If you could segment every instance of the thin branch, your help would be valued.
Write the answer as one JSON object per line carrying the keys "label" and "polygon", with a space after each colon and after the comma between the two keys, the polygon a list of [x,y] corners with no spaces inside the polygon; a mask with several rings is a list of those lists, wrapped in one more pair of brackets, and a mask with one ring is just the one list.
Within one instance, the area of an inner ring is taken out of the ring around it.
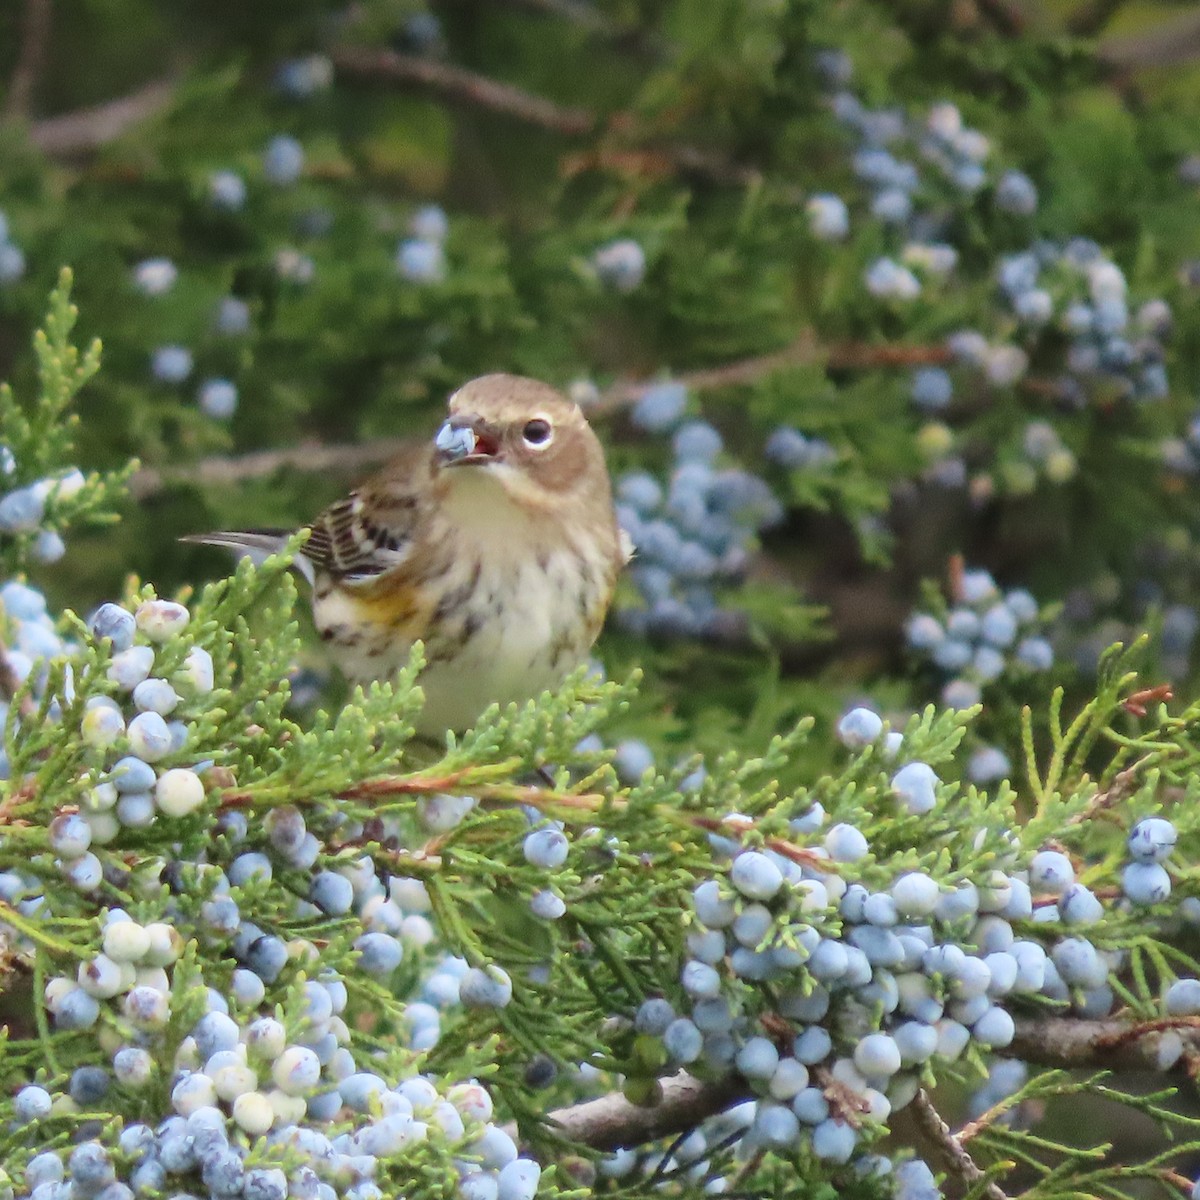
{"label": "thin branch", "polygon": [[[910,1106],[917,1128],[939,1164],[961,1185],[962,1191],[968,1191],[985,1180],[986,1176],[944,1121],[932,1103],[924,1089],[920,1089]],[[982,1192],[990,1200],[1007,1200],[1006,1195],[998,1185],[988,1181]]]}
{"label": "thin branch", "polygon": [[980,15],[998,32],[1006,36],[1015,36],[1021,34],[1025,27],[1025,14],[1014,0],[976,0],[976,7]]}
{"label": "thin branch", "polygon": [[1126,0],[1089,0],[1067,19],[1067,29],[1071,34],[1081,37],[1094,37],[1101,33],[1123,5]]}
{"label": "thin branch", "polygon": [[[517,804],[533,807],[562,819],[566,813],[580,813],[587,824],[606,810],[624,811],[630,803],[624,797],[598,792],[563,792],[526,785],[480,783],[471,781],[474,768],[465,768],[442,775],[420,774],[384,777],[363,781],[338,793],[337,799],[379,801],[389,797],[434,795],[462,790],[483,803],[492,803],[510,807]],[[738,813],[723,818],[713,818],[664,805],[657,810],[664,818],[682,826],[729,835],[743,835],[756,829],[753,820]],[[765,846],[798,864],[826,874],[838,874],[837,864],[809,848],[776,836],[767,836],[762,840]],[[255,790],[224,787],[219,801],[223,808],[238,808],[252,803],[256,797]]]}
{"label": "thin branch", "polygon": [[418,56],[402,54],[386,48],[344,46],[335,49],[331,55],[335,68],[342,76],[356,81],[415,87],[431,92],[449,101],[465,103],[509,116],[544,129],[570,136],[584,135],[595,130],[600,124],[599,117],[588,109],[561,106],[545,98],[457,66]]}
{"label": "thin branch", "polygon": [[[9,658],[9,649],[6,643],[0,638],[0,697],[10,704],[20,692],[21,684]],[[29,694],[25,693],[20,700],[18,711],[21,717],[27,719],[37,714],[37,705]]]}
{"label": "thin branch", "polygon": [[510,5],[543,15],[562,19],[589,31],[613,36],[619,33],[605,15],[585,0],[506,0]]}
{"label": "thin branch", "polygon": [[1176,20],[1165,22],[1137,35],[1104,40],[1096,50],[1101,60],[1111,66],[1123,70],[1170,66],[1191,60],[1200,54],[1200,13],[1193,12]]}
{"label": "thin branch", "polygon": [[587,0],[504,0],[509,6],[542,16],[567,22],[591,36],[603,40],[625,52],[658,60],[667,59],[674,48],[655,30],[634,24],[624,24],[612,19]]}
{"label": "thin branch", "polygon": [[[635,134],[628,120],[618,116],[609,121],[590,109],[560,105],[544,97],[449,63],[377,47],[341,46],[330,53],[336,70],[344,77],[362,82],[421,89],[448,101],[495,112],[548,131],[572,137],[601,132],[607,124],[626,137]],[[687,144],[670,144],[659,147],[628,149],[597,148],[566,158],[565,169],[568,173],[594,167],[632,168],[639,175],[669,175],[681,172],[698,175],[723,185],[748,186],[761,181],[761,174],[757,169],[732,162],[718,154]]]}
{"label": "thin branch", "polygon": [[380,439],[364,445],[350,444],[324,446],[312,442],[285,449],[256,452],[236,457],[213,456],[183,468],[142,468],[132,475],[129,482],[130,495],[137,500],[146,499],[171,486],[186,484],[199,486],[228,487],[271,476],[284,469],[292,469],[314,474],[331,473],[349,475],[388,461],[404,447],[406,439]]}
{"label": "thin branch", "polygon": [[[620,145],[599,145],[563,157],[560,169],[565,178],[572,178],[588,171],[607,171],[639,179],[659,180],[673,177],[681,172],[700,176],[722,185],[746,187],[762,183],[762,172],[755,167],[733,162],[718,154],[691,145],[670,143],[656,146],[631,147]],[[781,193],[800,204],[805,196],[801,189],[784,188]]]}
{"label": "thin branch", "polygon": [[52,0],[26,0],[19,53],[3,108],[3,115],[8,118],[28,117],[45,60],[51,27]]}
{"label": "thin branch", "polygon": [[1129,796],[1134,791],[1143,766],[1139,763],[1118,773],[1109,787],[1096,793],[1080,812],[1069,818],[1066,823],[1072,825],[1087,823],[1100,812],[1109,809]]}
{"label": "thin branch", "polygon": [[[704,1082],[683,1072],[661,1081],[661,1097],[654,1106],[643,1107],[634,1105],[618,1092],[594,1100],[552,1111],[547,1119],[554,1131],[567,1140],[599,1150],[608,1150],[639,1145],[682,1132],[751,1095],[748,1086],[733,1076],[716,1082]],[[516,1128],[509,1126],[510,1136]]]}
{"label": "thin branch", "polygon": [[165,109],[173,98],[175,83],[170,79],[160,79],[124,97],[35,122],[29,130],[30,141],[49,157],[67,159],[83,157],[114,141],[131,128]]}
{"label": "thin branch", "polygon": [[[391,460],[409,439],[380,439],[369,443],[322,445],[313,442],[278,450],[259,451],[237,457],[215,456],[179,468],[142,468],[132,475],[128,487],[134,500],[145,500],[173,486],[230,487],[269,477],[286,468],[311,474],[330,473],[346,477],[364,472]],[[823,350],[807,332],[785,349],[681,374],[674,378],[696,392],[747,385],[785,369],[824,361],[830,369],[863,369],[945,363],[948,353],[940,346],[848,345]],[[622,381],[607,389],[587,410],[590,417],[604,417],[635,403],[656,381]]]}
{"label": "thin branch", "polygon": [[[674,380],[695,391],[701,391],[746,385],[791,367],[806,365],[819,361],[822,353],[811,333],[806,332],[792,344],[780,350],[735,361],[715,367],[680,373]],[[634,403],[656,384],[655,380],[632,380],[617,383],[606,389],[598,400],[587,408],[589,417],[607,415]]]}

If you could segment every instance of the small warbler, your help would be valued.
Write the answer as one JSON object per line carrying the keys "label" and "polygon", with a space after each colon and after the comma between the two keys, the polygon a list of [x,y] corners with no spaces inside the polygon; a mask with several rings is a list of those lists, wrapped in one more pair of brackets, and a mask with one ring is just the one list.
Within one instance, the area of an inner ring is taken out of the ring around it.
{"label": "small warbler", "polygon": [[[355,683],[388,678],[407,661],[414,641],[423,641],[426,663],[420,681],[426,700],[417,731],[430,736],[466,729],[491,703],[523,702],[556,685],[584,660],[602,625],[621,569],[630,554],[628,542],[618,526],[602,447],[579,407],[543,382],[494,373],[468,382],[449,398],[449,415],[431,444],[416,444],[313,521],[296,565],[311,583],[314,623],[340,669]],[[186,539],[258,553],[278,551],[287,541],[288,530],[207,533]]]}

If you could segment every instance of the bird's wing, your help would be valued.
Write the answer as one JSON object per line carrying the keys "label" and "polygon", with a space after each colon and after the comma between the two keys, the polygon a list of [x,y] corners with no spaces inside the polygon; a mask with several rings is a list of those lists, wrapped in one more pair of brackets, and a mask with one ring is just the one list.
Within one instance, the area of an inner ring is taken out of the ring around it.
{"label": "bird's wing", "polygon": [[[277,529],[261,529],[240,531],[215,531],[209,533],[183,536],[180,540],[185,542],[223,547],[251,557],[257,565],[271,555],[281,553],[294,531]],[[314,581],[313,564],[304,555],[303,551],[295,558],[292,565],[303,574],[310,584]]]}
{"label": "bird's wing", "polygon": [[[312,585],[318,570],[350,585],[367,582],[401,565],[412,552],[415,530],[433,502],[434,481],[428,445],[415,444],[402,451],[385,468],[342,499],[331,504],[308,527],[311,536],[301,548],[293,564]],[[221,546],[262,559],[283,549],[291,535],[291,530],[266,529],[241,531],[223,531],[185,536],[183,541]]]}
{"label": "bird's wing", "polygon": [[408,449],[375,476],[344,498],[327,507],[309,526],[310,536],[300,553],[319,570],[347,584],[365,583],[403,564],[412,553],[415,531],[431,505],[433,484],[428,446],[420,445]]}

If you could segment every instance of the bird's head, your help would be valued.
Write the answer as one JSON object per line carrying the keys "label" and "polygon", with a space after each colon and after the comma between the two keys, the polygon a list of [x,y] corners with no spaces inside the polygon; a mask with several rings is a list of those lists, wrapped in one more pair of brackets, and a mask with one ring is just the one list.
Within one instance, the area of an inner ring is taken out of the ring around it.
{"label": "bird's head", "polygon": [[477,472],[499,484],[515,500],[534,507],[548,507],[572,496],[593,495],[610,503],[608,478],[602,448],[579,407],[548,385],[529,378],[494,373],[468,382],[449,398],[449,416],[435,437],[435,460],[441,469],[464,478]]}

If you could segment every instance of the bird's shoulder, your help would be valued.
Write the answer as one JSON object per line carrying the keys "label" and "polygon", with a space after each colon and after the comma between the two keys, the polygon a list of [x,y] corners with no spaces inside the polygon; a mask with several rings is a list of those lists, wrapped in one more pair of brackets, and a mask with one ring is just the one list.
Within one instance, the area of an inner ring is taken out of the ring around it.
{"label": "bird's shoulder", "polygon": [[309,525],[310,536],[302,551],[318,570],[345,584],[366,583],[409,562],[420,539],[420,531],[435,503],[435,482],[430,448],[423,443],[414,443],[402,449],[385,467],[321,512]]}

